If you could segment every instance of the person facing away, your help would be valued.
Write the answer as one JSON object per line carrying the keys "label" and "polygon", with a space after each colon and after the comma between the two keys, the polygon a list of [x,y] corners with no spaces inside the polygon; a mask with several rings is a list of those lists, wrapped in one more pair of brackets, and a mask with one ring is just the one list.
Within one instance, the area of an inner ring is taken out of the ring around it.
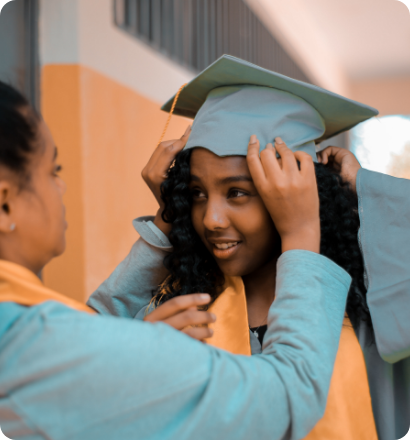
{"label": "person facing away", "polygon": [[[276,196],[277,209],[291,219],[296,208],[300,213],[300,224],[277,226],[284,252],[278,261],[275,308],[271,309],[264,351],[257,357],[236,356],[198,341],[213,335],[207,325],[215,320],[210,312],[196,309],[209,303],[210,295],[193,294],[168,301],[150,314],[150,322],[98,315],[89,307],[46,288],[37,275],[50,260],[63,252],[65,247],[65,208],[62,200],[66,187],[60,177],[55,144],[46,124],[18,92],[0,82],[0,425],[5,435],[13,439],[89,440],[94,439],[236,439],[264,438],[297,440],[306,434],[323,413],[342,323],[345,303],[351,279],[347,272],[319,253],[319,203],[312,160],[305,155],[299,155],[301,170],[297,167],[294,154],[290,152],[284,166],[280,193],[275,179],[264,182]],[[143,274],[144,264],[150,262],[151,248],[141,239],[132,249]],[[262,166],[265,159],[251,151],[248,159]],[[301,224],[309,225],[310,235],[301,234]],[[305,316],[305,309],[311,309],[311,315]]]}
{"label": "person facing away", "polygon": [[[178,114],[196,116],[193,127],[179,140],[164,142],[154,154],[145,170],[145,178],[160,203],[160,209],[153,224],[148,217],[135,221],[136,228],[143,238],[163,253],[150,268],[163,276],[155,302],[160,305],[171,299],[201,289],[210,292],[213,301],[209,308],[219,319],[212,327],[216,331],[209,343],[236,353],[258,354],[266,341],[264,335],[267,313],[275,297],[275,264],[281,252],[280,239],[275,228],[281,219],[272,214],[273,199],[259,190],[250,165],[246,162],[243,143],[253,129],[260,134],[251,138],[250,147],[258,150],[266,145],[258,140],[278,133],[294,148],[308,151],[308,140],[324,139],[328,130],[335,130],[335,110],[340,121],[336,131],[341,132],[357,123],[369,109],[317,88],[273,73],[230,57],[224,57],[194,79],[181,93],[175,109]],[[347,315],[331,385],[328,404],[324,417],[309,435],[307,439],[382,439],[400,438],[407,433],[410,422],[410,390],[407,386],[410,346],[404,313],[410,292],[406,248],[400,241],[410,244],[408,222],[410,205],[405,198],[410,182],[362,170],[352,154],[345,150],[333,147],[319,154],[320,163],[315,165],[320,201],[321,223],[321,252],[347,270],[353,278],[346,306]],[[128,289],[126,284],[136,269],[131,253],[122,267],[94,293],[88,304],[100,312],[142,318],[151,310],[147,295],[145,306],[139,310],[138,289]],[[123,293],[120,298],[111,296],[111,285],[120,281]],[[279,173],[275,161],[264,172]],[[325,167],[329,159],[341,169]],[[278,153],[283,147],[282,138],[275,146]],[[274,147],[268,144],[261,157]],[[163,107],[169,111],[171,101]],[[127,301],[128,309],[121,307]]]}

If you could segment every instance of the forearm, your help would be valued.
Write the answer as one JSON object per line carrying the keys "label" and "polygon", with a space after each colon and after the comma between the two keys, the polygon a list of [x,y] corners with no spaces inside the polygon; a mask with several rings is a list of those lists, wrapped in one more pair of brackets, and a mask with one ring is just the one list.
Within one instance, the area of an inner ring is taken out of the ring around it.
{"label": "forearm", "polygon": [[291,419],[293,438],[303,438],[323,414],[325,408],[329,386],[339,342],[345,309],[347,294],[350,286],[351,278],[345,271],[325,257],[309,251],[294,250],[283,254],[278,261],[276,292],[276,297],[268,316],[268,329],[264,339],[262,356],[271,363],[281,380],[286,394],[286,400]]}
{"label": "forearm", "polygon": [[168,237],[170,232],[171,232],[172,226],[170,223],[167,223],[163,220],[162,215],[163,209],[160,208],[157,212],[156,215],[153,220],[153,224],[166,236]]}
{"label": "forearm", "polygon": [[[324,406],[316,403],[317,395],[326,394],[328,384],[320,376],[322,370],[319,365],[330,360],[322,356],[315,340],[304,342],[310,327],[319,325],[315,313],[301,322],[293,322],[293,311],[279,304],[285,316],[286,328],[278,322],[270,322],[269,333],[283,332],[292,334],[293,338],[278,338],[270,343],[271,350],[265,349],[265,355],[251,357],[235,356],[198,342],[162,324],[150,324],[131,320],[89,315],[76,312],[58,304],[47,303],[33,310],[21,308],[21,317],[1,342],[0,363],[4,366],[0,384],[7,398],[4,404],[14,422],[4,427],[32,426],[33,434],[41,433],[57,440],[69,437],[75,440],[129,438],[131,432],[141,440],[152,438],[189,440],[195,437],[201,439],[248,440],[254,438],[287,439],[294,440],[303,438],[322,415]],[[278,286],[283,296],[295,294],[288,287]],[[317,297],[310,305],[317,306],[324,300]],[[302,302],[296,306],[302,308],[308,304]],[[322,330],[329,330],[330,326],[322,325]],[[305,281],[309,285],[311,280],[306,276]]]}
{"label": "forearm", "polygon": [[159,284],[165,279],[167,272],[163,264],[163,260],[167,252],[153,247],[140,238],[134,245],[130,253],[123,262],[121,262],[110,277],[93,293],[88,301],[88,305],[102,314],[107,314],[130,318],[134,318],[141,309],[149,303]]}
{"label": "forearm", "polygon": [[90,297],[88,304],[100,313],[130,318],[134,318],[150,301],[158,286],[168,275],[163,263],[164,258],[172,248],[166,236],[152,223],[153,217],[141,217],[133,221],[134,227],[141,237],[133,246],[128,256],[118,266],[111,275]]}

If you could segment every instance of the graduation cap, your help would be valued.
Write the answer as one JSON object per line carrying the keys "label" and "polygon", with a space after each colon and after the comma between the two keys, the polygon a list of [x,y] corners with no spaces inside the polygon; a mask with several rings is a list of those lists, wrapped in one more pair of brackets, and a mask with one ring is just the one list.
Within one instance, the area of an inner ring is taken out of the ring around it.
{"label": "graduation cap", "polygon": [[307,152],[316,160],[316,151],[315,144],[350,129],[359,123],[379,114],[376,109],[346,98],[316,86],[281,75],[229,55],[223,55],[184,87],[162,107],[162,110],[186,117],[195,118],[189,140],[185,148],[203,147],[220,156],[239,155],[246,155],[250,136],[256,134],[263,150],[267,143],[273,143],[275,137],[280,136],[291,150],[302,150]]}

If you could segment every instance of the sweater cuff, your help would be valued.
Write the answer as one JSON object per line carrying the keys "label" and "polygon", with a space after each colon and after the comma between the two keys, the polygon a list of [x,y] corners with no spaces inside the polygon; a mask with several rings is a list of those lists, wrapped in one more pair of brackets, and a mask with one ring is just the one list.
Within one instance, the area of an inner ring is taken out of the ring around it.
{"label": "sweater cuff", "polygon": [[168,238],[153,222],[154,216],[144,216],[133,220],[133,225],[136,231],[138,232],[142,239],[155,248],[170,252],[174,249],[173,248]]}

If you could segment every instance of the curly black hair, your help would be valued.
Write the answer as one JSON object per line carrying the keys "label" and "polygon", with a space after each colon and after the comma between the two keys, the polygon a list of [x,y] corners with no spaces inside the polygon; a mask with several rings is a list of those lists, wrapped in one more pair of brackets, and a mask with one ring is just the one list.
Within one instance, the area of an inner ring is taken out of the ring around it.
{"label": "curly black hair", "polygon": [[[192,150],[186,150],[178,154],[161,188],[162,198],[165,204],[163,215],[164,221],[173,225],[169,238],[174,250],[164,258],[164,264],[170,275],[158,289],[158,300],[162,303],[176,296],[199,292],[208,292],[213,302],[220,293],[224,281],[224,277],[217,264],[194,229],[191,219],[192,196],[189,188],[190,178],[190,161]],[[361,321],[365,321],[371,328],[372,326],[366,299],[366,289],[364,281],[364,265],[358,241],[359,220],[357,195],[335,170],[322,164],[315,164],[315,168],[320,202],[321,240],[320,253],[327,257],[346,270],[353,279],[348,295],[346,311],[354,327],[358,326]]]}

